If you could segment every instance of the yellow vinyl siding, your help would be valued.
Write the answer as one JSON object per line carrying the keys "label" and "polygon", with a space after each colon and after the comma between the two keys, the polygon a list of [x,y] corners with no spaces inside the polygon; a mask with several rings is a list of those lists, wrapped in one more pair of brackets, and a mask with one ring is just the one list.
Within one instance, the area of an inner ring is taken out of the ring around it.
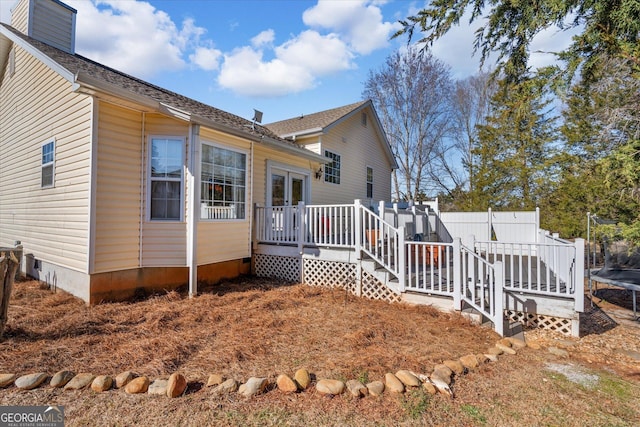
{"label": "yellow vinyl siding", "polygon": [[95,248],[93,273],[97,273],[138,267],[140,263],[140,228],[142,129],[142,113],[119,107],[106,102],[99,102],[98,111],[97,140],[97,163],[95,225]]}
{"label": "yellow vinyl siding", "polygon": [[21,32],[25,34],[27,33],[28,19],[28,8],[29,0],[20,0],[17,5],[14,6],[11,17],[11,25],[15,28]]}
{"label": "yellow vinyl siding", "polygon": [[381,141],[374,129],[371,119],[366,127],[361,124],[361,114],[356,114],[349,119],[331,128],[327,134],[322,135],[320,144],[316,141],[318,137],[297,141],[302,144],[307,143],[306,147],[324,156],[324,149],[340,155],[341,166],[340,173],[340,184],[326,183],[323,178],[319,180],[312,179],[313,203],[320,204],[352,203],[355,198],[366,200],[366,166],[372,167],[374,174],[373,196],[374,201],[391,199],[391,166]]}
{"label": "yellow vinyl siding", "polygon": [[[17,240],[22,241],[26,253],[76,271],[88,272],[88,236],[90,152],[92,99],[72,91],[71,84],[20,48],[16,47],[16,73],[10,77],[5,73],[0,98],[0,151],[2,155],[0,159],[0,223],[0,244],[5,245]],[[42,189],[40,181],[41,173],[41,145],[55,137],[55,164],[54,187]]]}

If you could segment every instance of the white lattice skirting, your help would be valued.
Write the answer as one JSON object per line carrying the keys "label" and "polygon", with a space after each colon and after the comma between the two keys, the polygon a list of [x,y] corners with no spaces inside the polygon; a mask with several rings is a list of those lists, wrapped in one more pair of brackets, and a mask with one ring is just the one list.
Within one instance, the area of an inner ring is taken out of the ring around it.
{"label": "white lattice skirting", "polygon": [[264,277],[275,278],[293,282],[301,282],[300,259],[296,257],[280,256],[261,254],[255,254],[253,259],[254,263],[255,273],[258,277]]}
{"label": "white lattice skirting", "polygon": [[546,315],[541,315],[533,313],[527,313],[516,311],[507,310],[505,312],[510,322],[519,322],[526,328],[551,330],[559,332],[566,335],[572,335],[572,320],[570,319]]}
{"label": "white lattice skirting", "polygon": [[357,266],[351,263],[304,258],[303,262],[303,283],[310,286],[319,286],[331,288],[339,288],[344,289],[355,295],[373,299],[391,302],[397,302],[401,301],[401,296],[395,293],[373,276],[362,270],[362,276],[359,284],[357,276]]}

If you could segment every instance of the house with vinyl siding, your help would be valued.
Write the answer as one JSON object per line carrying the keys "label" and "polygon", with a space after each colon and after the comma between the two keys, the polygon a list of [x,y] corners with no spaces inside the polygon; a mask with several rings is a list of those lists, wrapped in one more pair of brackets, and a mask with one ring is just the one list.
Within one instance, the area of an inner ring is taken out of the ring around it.
{"label": "house with vinyl siding", "polygon": [[11,25],[0,25],[0,245],[9,247],[18,242],[24,247],[23,272],[93,303],[129,298],[142,292],[188,285],[190,293],[196,293],[199,281],[209,283],[251,272],[253,213],[254,205],[330,202],[359,198],[390,199],[390,170],[396,167],[370,101],[352,105],[328,124],[281,133],[107,67],[75,53],[75,10],[58,0],[21,0],[13,11]]}

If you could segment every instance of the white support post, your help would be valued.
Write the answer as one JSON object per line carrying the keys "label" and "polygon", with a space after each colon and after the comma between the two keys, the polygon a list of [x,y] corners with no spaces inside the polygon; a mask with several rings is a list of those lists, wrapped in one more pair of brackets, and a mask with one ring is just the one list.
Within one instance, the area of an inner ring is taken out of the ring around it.
{"label": "white support post", "polygon": [[200,149],[200,139],[199,137],[200,129],[199,125],[191,125],[190,129],[188,166],[186,169],[187,193],[187,213],[186,218],[187,240],[186,256],[189,275],[189,297],[193,297],[197,295],[197,225],[199,217],[199,203],[200,195],[199,184],[196,184],[196,177],[199,173]]}
{"label": "white support post", "polygon": [[385,207],[385,202],[383,201],[379,201],[378,206],[378,214],[384,221]]}
{"label": "white support post", "polygon": [[575,305],[574,307],[576,312],[584,312],[584,287],[585,275],[584,271],[585,267],[584,262],[584,252],[585,250],[584,239],[580,238],[576,238],[574,243],[575,247],[575,270],[574,279],[575,283],[574,288],[574,299]]}
{"label": "white support post", "polygon": [[493,300],[494,313],[492,313],[494,317],[494,329],[500,336],[504,336],[504,311],[503,307],[504,295],[504,267],[502,261],[497,261],[493,264],[494,268],[494,289]]}
{"label": "white support post", "polygon": [[355,224],[354,222],[355,243],[354,241],[355,247],[356,257],[359,261],[361,258],[361,245],[363,240],[364,228],[362,222],[362,207],[360,199],[354,199],[354,216]]}
{"label": "white support post", "polygon": [[404,293],[405,289],[406,283],[406,279],[405,246],[405,228],[401,226],[402,227],[398,227],[398,246],[396,250],[397,256],[397,268],[399,275],[399,290]]}
{"label": "white support post", "polygon": [[461,238],[456,237],[453,242],[453,278],[454,284],[453,305],[454,310],[458,311],[462,310],[462,303],[461,299],[462,291],[461,259],[462,258],[461,247]]}
{"label": "white support post", "polygon": [[491,241],[492,239],[492,209],[490,208],[488,208],[488,221],[487,219],[488,230],[487,241]]}
{"label": "white support post", "polygon": [[[399,224],[399,212],[398,203],[394,201],[393,206],[394,218],[392,223],[393,227],[397,228]],[[383,215],[380,216],[384,219],[385,219]]]}
{"label": "white support post", "polygon": [[297,219],[298,227],[297,233],[298,251],[301,256],[303,253],[304,246],[305,230],[307,229],[306,224],[305,203],[302,201],[298,201],[298,211],[297,213],[298,217]]}

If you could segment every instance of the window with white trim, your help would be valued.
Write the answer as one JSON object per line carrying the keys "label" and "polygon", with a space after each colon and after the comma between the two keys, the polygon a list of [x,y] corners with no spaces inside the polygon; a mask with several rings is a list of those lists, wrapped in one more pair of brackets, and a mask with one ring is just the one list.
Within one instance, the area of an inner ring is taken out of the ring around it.
{"label": "window with white trim", "polygon": [[48,188],[54,186],[55,158],[55,139],[51,139],[43,144],[41,148],[41,188]]}
{"label": "window with white trim", "polygon": [[201,219],[223,220],[228,219],[246,219],[246,210],[247,154],[242,152],[206,143],[202,143],[201,174]]}
{"label": "window with white trim", "polygon": [[366,191],[367,195],[365,196],[369,199],[373,199],[373,168],[367,166],[366,171]]}
{"label": "window with white trim", "polygon": [[324,168],[324,181],[335,184],[340,184],[340,172],[341,166],[340,155],[332,152],[326,149],[324,152],[325,157],[331,159],[331,162],[326,164]]}
{"label": "window with white trim", "polygon": [[150,188],[150,220],[157,220],[178,221],[182,220],[183,204],[183,174],[185,143],[184,138],[158,137],[152,137],[150,143],[150,174],[149,178]]}
{"label": "window with white trim", "polygon": [[362,126],[366,127],[367,125],[367,115],[364,111],[361,115],[361,122]]}

